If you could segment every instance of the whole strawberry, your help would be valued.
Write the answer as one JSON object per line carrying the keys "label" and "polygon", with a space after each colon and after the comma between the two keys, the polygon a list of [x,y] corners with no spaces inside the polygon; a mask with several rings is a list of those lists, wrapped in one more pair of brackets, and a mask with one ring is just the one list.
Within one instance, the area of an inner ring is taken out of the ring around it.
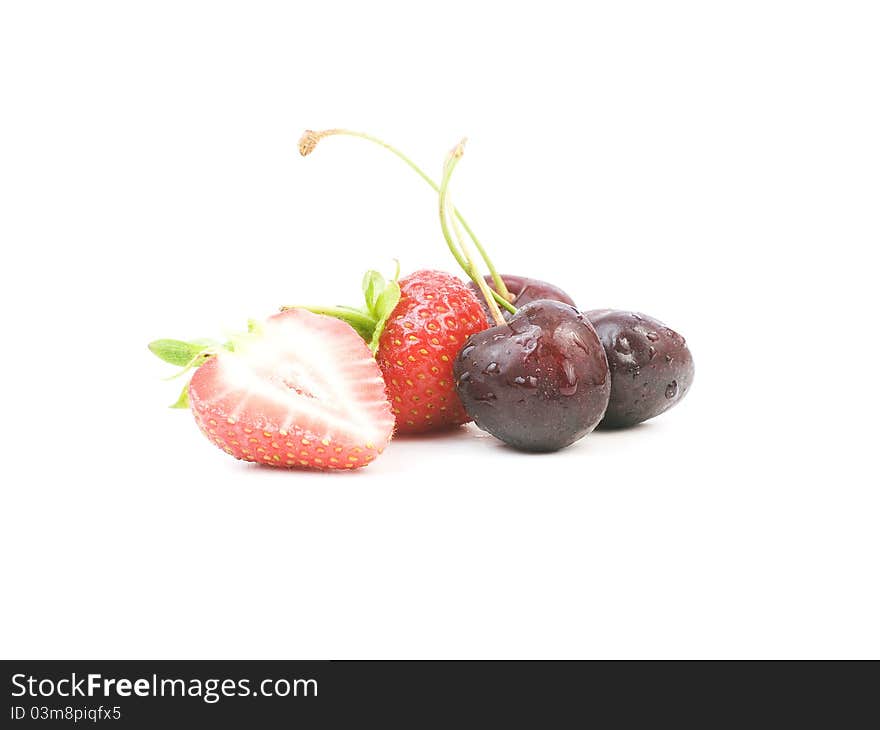
{"label": "whole strawberry", "polygon": [[487,320],[480,302],[460,279],[442,271],[421,270],[399,280],[400,300],[388,319],[380,337],[376,357],[384,378],[394,414],[397,433],[416,433],[463,424],[470,421],[455,391],[452,370],[453,361],[469,335],[486,329]]}
{"label": "whole strawberry", "polygon": [[397,281],[397,275],[389,283],[375,271],[366,273],[363,283],[365,303],[364,307],[307,307],[310,311],[335,317],[348,323],[368,342],[382,373],[395,419],[397,433],[420,433],[462,424],[470,421],[454,389],[452,363],[465,341],[471,334],[484,330],[488,324],[483,308],[477,298],[459,278],[445,272],[421,269]]}

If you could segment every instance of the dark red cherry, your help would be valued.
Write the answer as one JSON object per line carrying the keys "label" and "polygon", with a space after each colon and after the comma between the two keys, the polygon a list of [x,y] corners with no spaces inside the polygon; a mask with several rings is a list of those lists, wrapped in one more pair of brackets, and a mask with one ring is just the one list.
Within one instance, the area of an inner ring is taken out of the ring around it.
{"label": "dark red cherry", "polygon": [[[574,302],[567,293],[555,286],[544,281],[513,275],[501,275],[502,279],[510,292],[515,298],[512,304],[517,308],[538,300],[550,300],[562,302],[574,306]],[[483,305],[489,322],[493,321],[479,288],[472,282],[468,282],[468,285]],[[492,277],[488,275],[484,277],[492,290],[496,289]],[[505,319],[509,320],[512,315],[502,308],[502,313]]]}
{"label": "dark red cherry", "polygon": [[553,451],[568,446],[593,430],[602,418],[608,403],[611,384],[605,352],[591,323],[571,305],[551,300],[538,300],[523,306],[506,324],[493,327],[470,336],[454,362],[453,370],[457,392],[467,412],[479,427],[515,448],[528,451]]}
{"label": "dark red cherry", "polygon": [[694,362],[684,338],[661,322],[647,315],[635,312],[605,309],[588,311],[586,315],[596,329],[607,355],[611,376],[611,397],[601,428],[619,428],[632,426],[661,414],[679,402],[690,389],[694,375]]}

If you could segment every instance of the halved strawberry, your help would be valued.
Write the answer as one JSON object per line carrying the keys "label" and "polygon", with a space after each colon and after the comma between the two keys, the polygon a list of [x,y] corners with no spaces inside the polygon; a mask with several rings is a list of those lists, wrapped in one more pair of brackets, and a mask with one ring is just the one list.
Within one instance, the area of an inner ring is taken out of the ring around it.
{"label": "halved strawberry", "polygon": [[273,316],[247,334],[234,339],[231,348],[215,348],[194,374],[188,388],[190,408],[201,430],[215,444],[235,458],[274,466],[328,469],[350,469],[364,466],[380,455],[392,436],[394,423],[381,372],[364,340],[348,325],[336,319],[293,308]]}

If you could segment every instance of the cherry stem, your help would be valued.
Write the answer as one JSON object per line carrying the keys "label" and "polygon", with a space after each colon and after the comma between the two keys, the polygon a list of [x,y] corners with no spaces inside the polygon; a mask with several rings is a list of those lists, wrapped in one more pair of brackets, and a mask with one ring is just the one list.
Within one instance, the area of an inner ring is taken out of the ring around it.
{"label": "cherry stem", "polygon": [[[442,180],[439,191],[439,211],[441,227],[445,239],[450,250],[464,270],[480,290],[487,304],[493,319],[497,325],[504,325],[505,321],[492,294],[492,290],[477,269],[472,252],[453,219],[453,224],[461,253],[457,249],[450,233],[447,218],[452,209],[449,200],[449,183],[453,172],[464,151],[464,139],[448,155],[444,164]],[[515,314],[516,310],[509,302],[505,302]]]}
{"label": "cherry stem", "polygon": [[[304,157],[312,152],[320,140],[326,137],[336,135],[346,135],[367,140],[385,148],[403,161],[425,181],[433,190],[439,194],[440,186],[406,155],[398,149],[380,139],[365,133],[344,129],[330,129],[317,132],[310,130],[305,131],[299,141],[299,151]],[[453,205],[451,211],[461,224],[473,242],[491,274],[495,289],[492,293],[492,297],[503,307],[514,299],[486,251],[463,216]],[[464,269],[464,264],[459,261]]]}

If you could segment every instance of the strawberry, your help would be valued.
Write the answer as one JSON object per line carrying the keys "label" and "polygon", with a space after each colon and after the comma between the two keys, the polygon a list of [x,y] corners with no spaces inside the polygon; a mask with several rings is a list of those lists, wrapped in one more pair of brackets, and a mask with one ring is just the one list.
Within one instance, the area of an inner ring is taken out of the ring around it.
{"label": "strawberry", "polygon": [[418,433],[463,424],[470,421],[453,387],[452,364],[467,337],[488,327],[486,317],[479,301],[460,279],[445,272],[422,270],[403,278],[399,283],[401,294],[399,302],[389,317],[379,341],[376,357],[383,374],[396,419],[397,433]]}
{"label": "strawberry", "polygon": [[[366,308],[339,307],[312,309],[347,321],[371,344],[383,373],[395,416],[397,433],[418,433],[465,423],[470,420],[453,388],[452,362],[466,339],[487,327],[489,323],[478,298],[458,279],[444,272],[418,271],[402,280],[398,288],[394,280],[377,300],[378,284],[384,280],[375,272],[369,272],[364,280]],[[323,138],[339,135],[353,136],[378,145],[401,159],[438,194],[440,225],[448,247],[465,274],[477,285],[496,324],[503,322],[499,305],[512,314],[516,312],[505,284],[461,213],[450,204],[448,190],[451,174],[464,152],[464,139],[451,150],[444,164],[441,182],[437,183],[400,150],[369,134],[338,128],[320,131],[306,130],[298,142],[301,156],[309,156]],[[479,273],[474,255],[461,230],[467,233],[489,269],[497,292],[488,287]],[[395,301],[394,296],[401,297],[393,311],[387,306]],[[375,306],[380,299],[383,306]]]}
{"label": "strawberry", "polygon": [[351,469],[364,466],[380,455],[392,436],[394,421],[379,368],[362,339],[345,323],[301,309],[291,309],[251,327],[250,333],[236,337],[225,346],[204,347],[204,341],[189,343],[165,340],[150,344],[153,352],[172,363],[198,367],[178,405],[184,405],[188,394],[189,406],[202,432],[217,446],[236,458],[275,466],[324,469]]}
{"label": "strawberry", "polygon": [[462,424],[469,420],[454,389],[452,362],[465,341],[471,334],[484,330],[488,324],[480,301],[457,277],[441,271],[421,270],[397,281],[397,275],[388,283],[375,271],[367,272],[363,284],[365,306],[360,308],[344,307],[307,307],[310,311],[335,317],[348,323],[370,344],[382,373],[395,417],[397,433],[420,433]]}

